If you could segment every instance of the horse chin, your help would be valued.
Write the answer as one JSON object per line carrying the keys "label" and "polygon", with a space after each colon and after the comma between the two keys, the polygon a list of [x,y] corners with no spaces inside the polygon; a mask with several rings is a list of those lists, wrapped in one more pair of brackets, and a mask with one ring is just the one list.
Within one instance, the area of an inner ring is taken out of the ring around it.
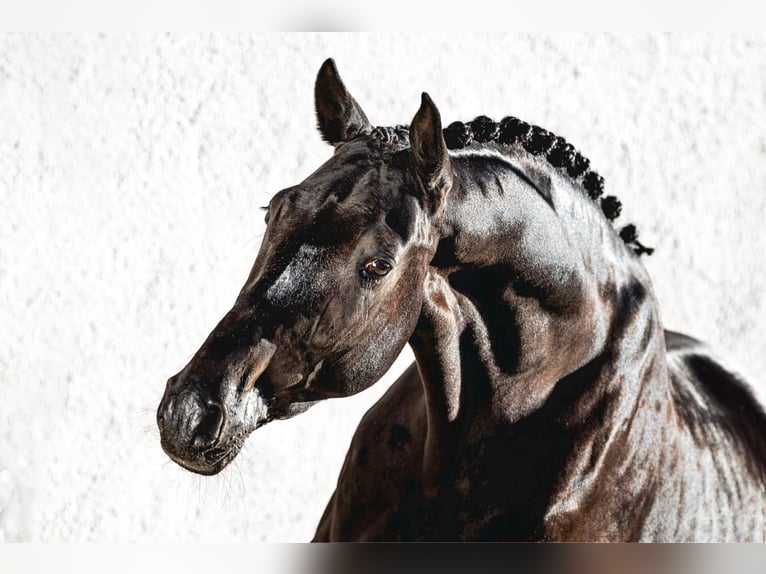
{"label": "horse chin", "polygon": [[285,410],[276,417],[274,417],[283,420],[288,419],[303,413],[313,406],[322,401],[318,400],[314,400],[312,401],[296,402],[291,404],[287,406]]}
{"label": "horse chin", "polygon": [[207,451],[194,458],[181,458],[166,450],[166,452],[171,459],[184,469],[201,475],[210,476],[220,473],[237,456],[241,449],[243,441],[237,441],[229,445],[223,445]]}

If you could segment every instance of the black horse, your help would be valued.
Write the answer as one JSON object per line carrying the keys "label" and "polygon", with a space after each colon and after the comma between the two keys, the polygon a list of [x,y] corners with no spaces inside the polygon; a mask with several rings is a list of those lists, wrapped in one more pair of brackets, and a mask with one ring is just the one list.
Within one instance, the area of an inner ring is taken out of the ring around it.
{"label": "black horse", "polygon": [[269,203],[265,236],[251,272],[236,301],[185,368],[169,380],[157,414],[163,449],[178,464],[200,474],[217,474],[235,457],[249,433],[271,420],[292,417],[321,399],[351,395],[377,382],[409,342],[417,360],[364,417],[354,437],[334,493],[319,524],[315,540],[420,540],[763,541],[766,521],[766,416],[745,385],[717,362],[699,341],[663,329],[650,280],[638,255],[652,251],[639,243],[633,225],[616,232],[610,223],[621,211],[616,197],[602,197],[603,181],[581,154],[561,138],[510,116],[497,123],[484,116],[442,129],[439,111],[426,93],[410,126],[373,127],[328,59],[319,70],[315,91],[319,131],[336,150],[332,157],[302,183],[278,192]]}

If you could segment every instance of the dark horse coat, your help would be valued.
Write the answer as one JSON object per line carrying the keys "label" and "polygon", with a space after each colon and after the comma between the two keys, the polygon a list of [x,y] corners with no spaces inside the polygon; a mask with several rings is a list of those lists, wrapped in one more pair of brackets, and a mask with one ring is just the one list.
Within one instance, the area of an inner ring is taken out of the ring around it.
{"label": "dark horse coat", "polygon": [[302,183],[279,192],[269,203],[266,235],[250,275],[234,305],[184,369],[169,380],[158,413],[162,445],[173,461],[203,475],[219,472],[235,457],[250,432],[270,420],[293,416],[321,399],[353,394],[378,381],[408,342],[417,360],[366,415],[355,434],[335,491],[319,524],[315,540],[550,540],[763,541],[766,519],[766,417],[744,384],[717,362],[699,341],[663,329],[650,280],[638,256],[651,251],[638,242],[633,225],[616,232],[610,222],[621,209],[616,197],[602,197],[603,181],[583,156],[561,138],[511,117],[497,123],[484,116],[443,129],[437,108],[426,94],[409,128],[374,128],[345,87],[330,59],[321,67],[315,87],[319,132],[335,149],[335,155]]}

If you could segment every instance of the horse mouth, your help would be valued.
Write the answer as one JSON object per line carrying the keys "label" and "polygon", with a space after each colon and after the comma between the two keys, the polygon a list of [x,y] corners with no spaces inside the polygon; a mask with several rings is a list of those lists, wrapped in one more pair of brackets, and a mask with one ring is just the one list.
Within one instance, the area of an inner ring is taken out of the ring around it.
{"label": "horse mouth", "polygon": [[162,449],[171,460],[188,471],[209,476],[220,473],[239,453],[251,432],[269,421],[267,405],[260,393],[254,391],[239,396],[228,395],[220,402],[202,400],[195,394],[188,392],[164,397],[158,412],[158,424],[160,432],[160,442]]}
{"label": "horse mouth", "polygon": [[238,454],[242,447],[242,442],[236,440],[234,443],[209,449],[194,457],[180,457],[167,449],[163,449],[170,458],[181,467],[187,470],[201,475],[210,476],[220,473]]}

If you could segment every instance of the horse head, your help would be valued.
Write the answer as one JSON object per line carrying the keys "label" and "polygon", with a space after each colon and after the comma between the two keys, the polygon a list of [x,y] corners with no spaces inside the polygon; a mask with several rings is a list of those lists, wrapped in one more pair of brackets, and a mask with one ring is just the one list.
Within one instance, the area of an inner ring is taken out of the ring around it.
{"label": "horse head", "polygon": [[321,136],[336,148],[333,156],[303,182],[278,192],[270,201],[266,214],[267,228],[254,265],[231,310],[221,320],[181,372],[170,378],[157,414],[163,448],[172,459],[189,470],[204,474],[216,474],[234,458],[250,432],[270,420],[292,417],[320,399],[352,395],[375,383],[391,366],[412,333],[420,315],[424,279],[437,246],[439,216],[451,184],[451,171],[438,111],[426,94],[409,130],[374,128],[344,85],[331,59],[319,70],[315,92],[317,117]]}

